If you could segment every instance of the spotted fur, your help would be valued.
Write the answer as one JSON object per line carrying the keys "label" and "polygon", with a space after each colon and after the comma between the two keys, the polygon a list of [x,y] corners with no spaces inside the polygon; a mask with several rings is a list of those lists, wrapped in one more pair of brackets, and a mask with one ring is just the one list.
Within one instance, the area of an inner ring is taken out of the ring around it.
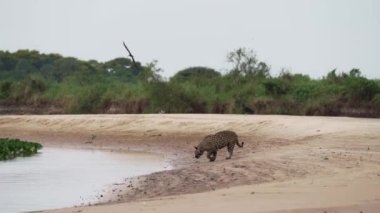
{"label": "spotted fur", "polygon": [[205,151],[207,152],[207,157],[210,161],[214,161],[215,160],[217,155],[217,151],[222,148],[227,147],[229,154],[229,156],[225,159],[231,159],[233,152],[235,144],[240,147],[242,148],[244,144],[244,142],[239,143],[237,134],[235,132],[226,130],[228,131],[220,131],[213,135],[208,135],[200,142],[198,146],[195,147],[195,158],[200,158]]}

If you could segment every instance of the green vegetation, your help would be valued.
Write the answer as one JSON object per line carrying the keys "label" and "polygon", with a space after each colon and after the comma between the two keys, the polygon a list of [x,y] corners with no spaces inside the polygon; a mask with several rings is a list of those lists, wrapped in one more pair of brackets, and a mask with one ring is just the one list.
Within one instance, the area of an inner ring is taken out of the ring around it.
{"label": "green vegetation", "polygon": [[60,110],[58,113],[157,113],[163,111],[167,113],[217,113],[262,114],[315,115],[348,116],[380,117],[380,81],[368,79],[361,75],[360,70],[354,69],[344,72],[330,71],[321,79],[312,79],[306,75],[292,73],[284,70],[277,76],[270,76],[270,66],[264,62],[259,61],[252,51],[241,48],[228,53],[227,60],[232,64],[232,69],[222,74],[211,68],[201,67],[191,67],[180,71],[167,81],[161,77],[155,62],[144,65],[138,63],[136,69],[132,64],[131,60],[124,58],[119,58],[103,63],[94,60],[84,61],[69,57],[65,57],[55,54],[41,54],[36,51],[20,50],[13,53],[0,51],[0,106],[4,108],[11,108],[15,106],[27,106],[34,109],[42,109],[54,106]]}
{"label": "green vegetation", "polygon": [[34,143],[30,142],[22,141],[18,139],[0,138],[0,160],[10,160],[20,156],[30,156],[37,153],[38,150],[42,148],[42,145],[38,143]]}

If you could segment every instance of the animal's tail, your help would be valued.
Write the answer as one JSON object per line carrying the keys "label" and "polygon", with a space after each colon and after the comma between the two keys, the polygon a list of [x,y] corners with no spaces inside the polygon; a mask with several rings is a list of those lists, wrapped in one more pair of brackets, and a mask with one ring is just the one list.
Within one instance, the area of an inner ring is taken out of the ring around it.
{"label": "animal's tail", "polygon": [[244,142],[241,142],[241,145],[237,139],[236,142],[236,143],[238,147],[243,148],[244,144]]}

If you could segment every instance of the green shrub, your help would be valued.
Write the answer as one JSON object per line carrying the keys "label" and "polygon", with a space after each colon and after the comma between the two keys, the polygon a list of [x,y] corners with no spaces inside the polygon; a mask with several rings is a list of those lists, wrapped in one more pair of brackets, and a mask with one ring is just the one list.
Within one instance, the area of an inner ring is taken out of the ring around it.
{"label": "green shrub", "polygon": [[189,91],[179,85],[174,83],[160,82],[156,82],[149,85],[149,96],[150,110],[154,112],[164,111],[168,113],[203,113],[207,111],[207,103],[201,99],[203,97],[198,96],[196,92],[191,90]]}
{"label": "green shrub", "polygon": [[21,81],[12,83],[11,86],[9,93],[9,97],[13,100],[18,103],[27,104],[37,104],[42,98],[43,94],[46,90],[47,89],[47,85],[44,79],[39,76],[35,75],[32,75],[27,78]]}
{"label": "green shrub", "polygon": [[0,99],[5,99],[9,97],[11,92],[11,89],[13,82],[8,80],[9,81],[6,81],[0,82]]}
{"label": "green shrub", "polygon": [[309,83],[301,83],[303,84],[296,85],[293,94],[294,100],[295,100],[302,103],[314,97],[315,97],[316,89],[314,85],[315,84]]}
{"label": "green shrub", "polygon": [[379,105],[380,105],[380,93],[378,93],[373,97],[372,102]]}
{"label": "green shrub", "polygon": [[369,101],[373,99],[376,93],[380,91],[380,87],[375,83],[377,82],[361,77],[350,77],[345,81],[344,85],[345,91],[344,89],[345,95],[345,96],[349,97],[352,101],[361,101],[361,100],[365,101]]}
{"label": "green shrub", "polygon": [[289,92],[290,91],[290,87],[289,82],[283,79],[277,78],[273,78],[271,79],[267,79],[263,84],[265,88],[266,94],[276,96],[283,95]]}

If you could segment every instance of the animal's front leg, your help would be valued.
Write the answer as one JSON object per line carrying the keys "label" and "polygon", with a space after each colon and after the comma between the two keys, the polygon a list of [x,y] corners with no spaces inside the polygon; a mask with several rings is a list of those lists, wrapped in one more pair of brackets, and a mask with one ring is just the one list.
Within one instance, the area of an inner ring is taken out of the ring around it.
{"label": "animal's front leg", "polygon": [[217,152],[215,151],[211,153],[212,155],[210,159],[211,163],[213,161],[215,161],[217,154]]}
{"label": "animal's front leg", "polygon": [[211,161],[209,162],[215,161],[217,153],[218,152],[213,151],[215,152],[208,152],[207,154],[207,158]]}
{"label": "animal's front leg", "polygon": [[208,151],[207,154],[207,158],[211,161],[212,161],[212,157],[213,153]]}

